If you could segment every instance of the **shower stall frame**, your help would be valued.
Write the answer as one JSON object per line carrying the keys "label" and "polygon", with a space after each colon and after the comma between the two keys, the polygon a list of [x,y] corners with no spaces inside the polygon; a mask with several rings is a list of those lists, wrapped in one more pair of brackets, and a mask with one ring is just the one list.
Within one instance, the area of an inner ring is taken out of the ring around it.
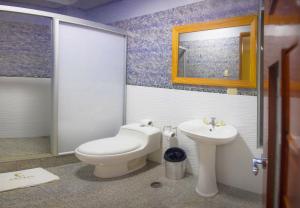
{"label": "shower stall frame", "polygon": [[124,82],[123,105],[123,125],[126,121],[126,79],[127,41],[127,35],[126,31],[107,25],[91,21],[69,16],[50,12],[38,10],[19,7],[0,5],[0,11],[5,12],[19,13],[49,18],[52,19],[52,28],[53,54],[53,76],[51,80],[52,84],[52,117],[51,144],[51,151],[50,149],[52,155],[58,155],[58,94],[59,60],[59,26],[60,22],[72,24],[82,26],[123,36],[125,40],[124,75]]}

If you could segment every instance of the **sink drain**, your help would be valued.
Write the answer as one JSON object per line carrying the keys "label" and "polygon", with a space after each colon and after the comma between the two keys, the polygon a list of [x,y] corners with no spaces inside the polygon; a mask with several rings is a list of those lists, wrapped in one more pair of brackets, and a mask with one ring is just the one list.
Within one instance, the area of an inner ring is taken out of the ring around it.
{"label": "sink drain", "polygon": [[161,182],[159,182],[155,181],[157,182],[152,182],[151,185],[152,188],[161,188],[162,186]]}

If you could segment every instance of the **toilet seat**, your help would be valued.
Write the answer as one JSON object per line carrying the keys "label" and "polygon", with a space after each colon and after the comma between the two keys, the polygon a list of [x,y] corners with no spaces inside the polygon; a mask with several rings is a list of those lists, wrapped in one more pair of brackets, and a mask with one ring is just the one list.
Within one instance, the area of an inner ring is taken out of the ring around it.
{"label": "toilet seat", "polygon": [[111,155],[120,154],[132,151],[137,149],[142,146],[141,145],[140,141],[139,141],[135,139],[118,137],[110,137],[112,138],[108,138],[100,139],[88,142],[79,146],[77,149],[78,152],[83,154],[90,155]]}
{"label": "toilet seat", "polygon": [[81,145],[75,150],[76,157],[83,162],[91,165],[95,165],[94,174],[96,177],[105,178],[110,178],[122,176],[139,169],[145,166],[148,155],[153,154],[160,156],[161,142],[161,133],[160,129],[151,126],[143,125],[137,123],[135,124],[130,124],[122,126],[116,136],[108,138],[94,140]]}

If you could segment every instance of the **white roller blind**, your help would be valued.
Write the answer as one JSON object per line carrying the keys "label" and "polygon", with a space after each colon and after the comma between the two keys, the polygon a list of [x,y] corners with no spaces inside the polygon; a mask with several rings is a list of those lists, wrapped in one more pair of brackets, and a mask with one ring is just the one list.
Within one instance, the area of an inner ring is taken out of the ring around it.
{"label": "white roller blind", "polygon": [[125,37],[123,36],[76,25],[64,23],[60,23],[59,30],[59,57],[58,78],[59,82],[58,109],[58,149],[59,153],[69,152],[72,151],[81,144],[91,140],[114,136],[118,131],[123,121],[123,111],[125,79]]}

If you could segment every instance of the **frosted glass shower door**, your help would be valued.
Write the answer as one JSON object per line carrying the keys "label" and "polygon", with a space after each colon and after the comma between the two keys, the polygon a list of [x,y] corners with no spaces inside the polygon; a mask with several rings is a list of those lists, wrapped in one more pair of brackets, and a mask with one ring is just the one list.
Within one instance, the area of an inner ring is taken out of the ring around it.
{"label": "frosted glass shower door", "polygon": [[64,23],[60,23],[59,28],[59,37],[58,80],[58,153],[64,153],[74,151],[77,146],[85,142],[106,137],[114,136],[118,131],[123,122],[123,115],[125,79],[125,52],[126,42],[124,36],[77,25]]}

